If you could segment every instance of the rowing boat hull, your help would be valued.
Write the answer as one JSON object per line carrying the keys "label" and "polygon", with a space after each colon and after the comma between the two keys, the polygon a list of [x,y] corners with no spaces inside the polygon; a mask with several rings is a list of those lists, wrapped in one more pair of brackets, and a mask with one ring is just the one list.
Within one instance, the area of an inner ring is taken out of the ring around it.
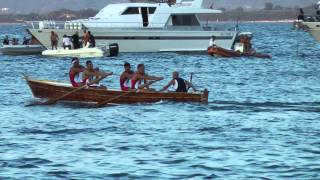
{"label": "rowing boat hull", "polygon": [[[70,95],[63,98],[64,101],[90,102],[97,103],[106,101],[110,99],[124,94],[124,95],[111,101],[110,103],[122,104],[141,103],[152,103],[160,101],[190,102],[199,102],[204,103],[208,102],[208,91],[206,90],[201,93],[172,93],[150,92],[135,92],[129,93],[125,91],[113,90],[97,89],[90,88],[86,89],[83,89],[75,92]],[[35,80],[27,79],[27,82],[34,96],[33,97],[50,99],[59,97],[75,89],[68,84],[48,81]]]}

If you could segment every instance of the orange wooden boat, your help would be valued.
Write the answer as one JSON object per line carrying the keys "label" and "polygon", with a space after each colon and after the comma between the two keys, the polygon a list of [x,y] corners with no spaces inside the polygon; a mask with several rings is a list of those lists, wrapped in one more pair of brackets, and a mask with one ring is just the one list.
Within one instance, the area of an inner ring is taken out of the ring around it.
{"label": "orange wooden boat", "polygon": [[[120,104],[141,103],[152,103],[160,101],[189,102],[207,103],[209,92],[205,89],[203,92],[191,93],[161,92],[133,92],[129,93],[125,91],[116,90],[87,88],[75,92],[65,97],[60,100],[67,101],[85,102],[92,103],[96,103],[103,102],[113,98],[115,99],[108,103]],[[55,81],[36,80],[26,78],[28,84],[34,96],[38,98],[44,98],[48,99],[55,98],[62,96],[76,89],[68,83],[54,82]],[[119,97],[118,99],[113,97]]]}
{"label": "orange wooden boat", "polygon": [[212,46],[214,47],[209,47],[208,50],[209,55],[213,56],[224,57],[248,57],[265,58],[271,58],[271,56],[266,54],[256,53],[242,53],[237,51],[225,49],[217,46]]}

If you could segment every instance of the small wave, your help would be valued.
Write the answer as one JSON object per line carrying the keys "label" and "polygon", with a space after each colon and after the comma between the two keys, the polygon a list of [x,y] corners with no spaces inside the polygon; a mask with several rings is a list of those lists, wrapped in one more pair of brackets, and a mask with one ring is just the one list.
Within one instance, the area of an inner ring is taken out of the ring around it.
{"label": "small wave", "polygon": [[163,161],[160,163],[167,164],[178,164],[183,163],[189,161],[185,159],[177,159],[175,160]]}
{"label": "small wave", "polygon": [[198,131],[201,132],[208,132],[215,133],[224,131],[222,127],[206,127],[202,128],[199,128]]}
{"label": "small wave", "polygon": [[30,164],[23,164],[25,165],[17,166],[17,168],[27,169],[32,168],[38,168],[40,167]]}
{"label": "small wave", "polygon": [[112,173],[107,175],[110,177],[113,178],[122,178],[130,176],[129,175],[129,173]]}
{"label": "small wave", "polygon": [[209,171],[221,171],[225,172],[226,171],[230,171],[228,169],[222,168],[216,168],[204,165],[192,165],[189,167],[197,169],[201,169]]}
{"label": "small wave", "polygon": [[302,151],[313,154],[320,154],[320,150],[308,149],[302,149]]}
{"label": "small wave", "polygon": [[67,171],[50,171],[46,173],[48,174],[46,175],[50,176],[54,176],[60,178],[68,178],[69,172]]}
{"label": "small wave", "polygon": [[206,177],[206,175],[205,174],[195,173],[197,174],[193,174],[186,176],[187,179],[191,179],[190,178],[192,179],[195,178]]}
{"label": "small wave", "polygon": [[240,129],[240,131],[245,132],[252,132],[256,133],[259,132],[257,133],[262,132],[262,129],[258,128],[257,128],[244,128]]}
{"label": "small wave", "polygon": [[234,105],[241,106],[262,107],[288,107],[305,106],[320,106],[320,102],[246,102],[228,101],[212,101],[208,104],[211,105],[211,104],[226,105]]}
{"label": "small wave", "polygon": [[68,129],[52,130],[46,130],[34,129],[30,129],[26,128],[28,129],[24,129],[19,132],[22,134],[44,134],[51,135],[68,134],[77,134],[85,132],[87,132],[92,129]]}
{"label": "small wave", "polygon": [[106,149],[102,148],[80,148],[80,150],[88,152],[101,151],[106,151]]}
{"label": "small wave", "polygon": [[39,168],[40,165],[48,164],[52,163],[52,161],[44,159],[38,158],[21,158],[17,159],[9,160],[4,160],[0,161],[0,167],[4,167],[21,168]]}
{"label": "small wave", "polygon": [[20,158],[22,159],[18,159],[18,161],[27,162],[31,162],[35,164],[38,164],[39,165],[52,163],[52,161],[46,159],[38,158]]}

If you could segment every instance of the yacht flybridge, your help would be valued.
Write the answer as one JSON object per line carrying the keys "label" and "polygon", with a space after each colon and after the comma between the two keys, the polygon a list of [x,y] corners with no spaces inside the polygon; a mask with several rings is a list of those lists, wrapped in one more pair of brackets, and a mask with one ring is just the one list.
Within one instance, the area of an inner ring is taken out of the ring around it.
{"label": "yacht flybridge", "polygon": [[178,0],[176,4],[158,3],[133,3],[111,4],[102,9],[96,16],[86,19],[76,20],[64,22],[63,25],[51,21],[33,22],[28,30],[30,34],[37,38],[47,48],[51,48],[50,37],[50,32],[55,31],[59,36],[61,40],[64,34],[71,36],[78,31],[82,36],[82,29],[88,29],[96,38],[96,42],[97,46],[101,46],[112,43],[119,43],[119,52],[151,52],[174,51],[206,51],[211,37],[215,36],[215,43],[220,47],[227,49],[231,49],[237,36],[237,32],[236,28],[229,30],[218,30],[214,27],[209,26],[199,20],[199,15],[204,14],[213,16],[222,12],[219,10],[201,8],[203,0]]}

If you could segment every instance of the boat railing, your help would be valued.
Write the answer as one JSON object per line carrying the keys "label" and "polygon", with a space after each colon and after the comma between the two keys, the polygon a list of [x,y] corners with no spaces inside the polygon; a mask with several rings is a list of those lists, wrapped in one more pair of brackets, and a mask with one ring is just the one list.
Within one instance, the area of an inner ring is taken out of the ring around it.
{"label": "boat railing", "polygon": [[320,22],[320,16],[318,15],[304,15],[303,18],[304,16],[304,21],[307,22]]}
{"label": "boat railing", "polygon": [[32,29],[64,29],[64,23],[66,22],[58,21],[44,20],[46,21],[25,21],[24,23],[27,28]]}

